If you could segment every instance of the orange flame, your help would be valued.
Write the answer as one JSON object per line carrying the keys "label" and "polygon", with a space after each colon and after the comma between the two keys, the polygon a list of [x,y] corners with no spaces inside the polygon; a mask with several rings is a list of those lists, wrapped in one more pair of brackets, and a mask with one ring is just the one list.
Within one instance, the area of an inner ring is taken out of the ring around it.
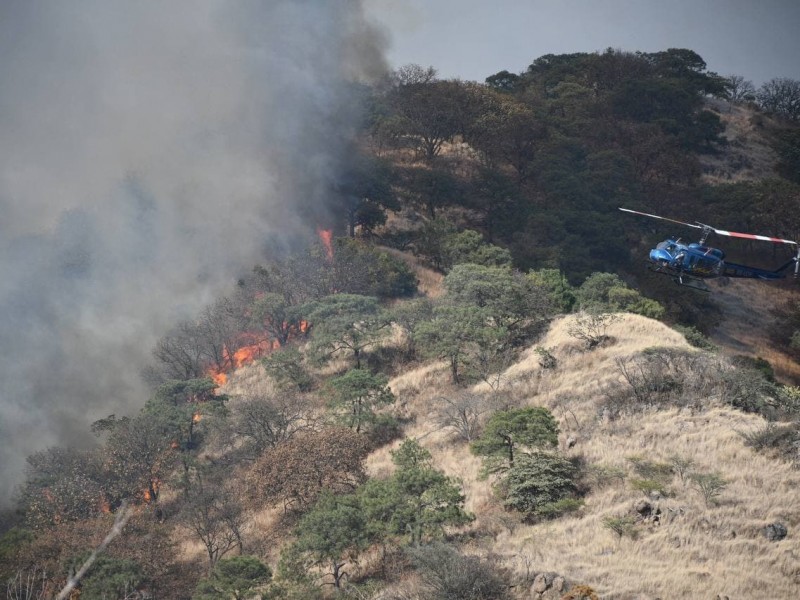
{"label": "orange flame", "polygon": [[219,386],[224,385],[227,381],[227,374],[223,372],[217,370],[212,368],[207,371],[207,375]]}
{"label": "orange flame", "polygon": [[[206,370],[206,375],[210,378],[219,386],[226,384],[228,379],[228,372],[238,369],[255,361],[265,355],[281,348],[281,342],[276,339],[264,338],[264,333],[242,332],[239,337],[239,342],[251,342],[240,347],[231,355],[227,348],[223,349],[224,366],[220,367],[213,365]],[[308,321],[300,321],[295,324],[284,323],[283,327],[288,330],[288,335],[290,339],[308,332],[310,325]],[[329,247],[329,257],[332,257],[332,247]]]}
{"label": "orange flame", "polygon": [[317,227],[317,233],[325,249],[328,260],[332,260],[334,255],[332,243],[332,238],[333,234],[332,230],[328,229],[324,229]]}
{"label": "orange flame", "polygon": [[149,503],[153,500],[151,490],[157,495],[160,488],[160,479],[155,479],[151,481],[151,487],[143,491],[143,498],[145,503]]}

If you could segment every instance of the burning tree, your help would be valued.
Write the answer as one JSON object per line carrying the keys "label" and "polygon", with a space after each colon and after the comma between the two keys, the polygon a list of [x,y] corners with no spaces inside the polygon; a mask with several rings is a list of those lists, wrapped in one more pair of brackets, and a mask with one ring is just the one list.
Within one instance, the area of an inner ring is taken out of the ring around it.
{"label": "burning tree", "polygon": [[115,419],[113,414],[109,419],[94,423],[93,429],[97,432],[107,429],[110,433],[106,442],[104,454],[108,471],[107,484],[106,488],[116,503],[126,499],[148,502],[157,502],[162,482],[167,476],[174,462],[174,452],[170,445],[174,438],[174,430],[171,423],[160,414],[149,412],[145,412],[135,417],[129,418]]}

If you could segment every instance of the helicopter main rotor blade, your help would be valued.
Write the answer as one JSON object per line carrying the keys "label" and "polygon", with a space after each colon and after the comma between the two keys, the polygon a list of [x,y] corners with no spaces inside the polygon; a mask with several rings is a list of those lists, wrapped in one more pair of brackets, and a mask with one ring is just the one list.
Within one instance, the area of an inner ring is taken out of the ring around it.
{"label": "helicopter main rotor blade", "polygon": [[632,210],[620,207],[619,210],[631,213],[671,222],[694,228],[699,229],[704,229],[703,225],[693,224],[687,223],[664,217],[647,213]]}
{"label": "helicopter main rotor blade", "polygon": [[725,236],[756,240],[793,245],[797,246],[799,242],[784,239],[752,234],[742,233],[720,230],[712,227],[711,229],[717,234]]}

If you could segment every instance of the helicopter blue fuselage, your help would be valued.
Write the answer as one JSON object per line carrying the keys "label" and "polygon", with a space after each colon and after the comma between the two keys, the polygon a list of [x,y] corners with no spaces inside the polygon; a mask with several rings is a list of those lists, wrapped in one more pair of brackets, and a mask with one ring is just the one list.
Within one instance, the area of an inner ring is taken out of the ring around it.
{"label": "helicopter blue fuselage", "polygon": [[684,275],[696,278],[712,278],[722,276],[742,278],[754,278],[766,280],[779,279],[785,277],[785,272],[796,260],[791,260],[777,270],[773,271],[748,266],[725,262],[725,253],[721,250],[696,243],[685,244],[675,239],[669,239],[659,243],[649,254],[650,261],[653,265],[654,270],[680,277]]}
{"label": "helicopter blue fuselage", "polygon": [[685,244],[673,239],[669,239],[660,243],[650,251],[650,261],[659,267],[682,272],[697,277],[715,277],[721,275],[724,269],[724,252],[718,249],[705,246],[698,243]]}

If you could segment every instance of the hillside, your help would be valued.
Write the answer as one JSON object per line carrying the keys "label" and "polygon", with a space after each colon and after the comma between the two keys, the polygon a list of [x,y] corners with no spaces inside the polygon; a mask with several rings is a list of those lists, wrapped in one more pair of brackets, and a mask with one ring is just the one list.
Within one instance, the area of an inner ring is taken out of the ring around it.
{"label": "hillside", "polygon": [[[665,463],[675,453],[695,460],[697,470],[719,471],[731,482],[718,507],[707,509],[699,496],[674,478],[674,496],[656,502],[663,514],[660,524],[642,525],[640,539],[619,541],[601,525],[604,517],[635,514],[634,507],[643,497],[620,480],[588,495],[579,515],[533,526],[502,523],[488,483],[476,480],[478,462],[465,446],[453,445],[444,434],[431,426],[433,419],[429,409],[437,396],[449,391],[434,383],[438,379],[427,370],[392,381],[407,396],[409,409],[416,412],[416,426],[407,433],[420,438],[446,470],[464,480],[469,507],[477,513],[476,527],[490,535],[472,546],[476,552],[497,555],[518,573],[554,571],[573,581],[587,582],[608,598],[712,598],[719,594],[735,598],[791,598],[797,588],[797,558],[800,546],[795,538],[778,544],[767,541],[759,530],[772,521],[800,522],[800,501],[794,491],[800,482],[800,475],[787,465],[767,459],[746,448],[740,434],[764,425],[762,419],[720,406],[719,399],[703,399],[704,409],[652,411],[610,420],[598,408],[610,384],[620,379],[613,360],[653,346],[687,349],[686,341],[662,324],[630,314],[608,329],[615,343],[585,354],[565,332],[569,318],[555,322],[540,345],[553,348],[559,364],[555,372],[542,371],[533,352],[507,370],[508,385],[518,404],[547,406],[560,420],[562,449],[571,454],[583,456],[588,464],[630,471],[626,458],[640,456]],[[373,470],[385,462],[385,451],[370,458]],[[577,440],[572,449],[566,449],[566,438]]]}
{"label": "hillside", "polygon": [[[286,600],[623,600],[795,598],[799,583],[800,386],[800,315],[795,282],[711,280],[706,294],[648,272],[646,254],[685,220],[800,240],[800,186],[796,170],[797,125],[753,105],[728,102],[731,81],[710,71],[694,51],[676,48],[650,53],[620,51],[541,56],[519,75],[502,71],[481,83],[438,79],[434,70],[411,65],[372,85],[346,86],[360,123],[336,140],[337,159],[322,162],[322,180],[310,175],[303,231],[286,243],[266,238],[257,263],[218,273],[232,282],[195,312],[187,308],[160,325],[142,369],[122,363],[147,389],[129,412],[91,414],[80,444],[45,446],[30,454],[11,510],[0,514],[0,581],[11,580],[9,597],[52,599],[109,531],[120,533],[79,584],[81,599]],[[787,249],[727,238],[720,246],[734,264],[774,264]],[[620,205],[662,215],[667,222],[622,215]],[[91,372],[93,383],[113,380],[100,367]],[[69,380],[69,364],[54,372]],[[123,532],[114,521],[130,518]]]}
{"label": "hillside", "polygon": [[[800,524],[800,501],[795,492],[800,476],[789,464],[768,458],[745,446],[743,435],[764,427],[763,418],[726,407],[721,397],[695,398],[690,407],[650,409],[612,416],[601,407],[622,379],[615,361],[655,346],[694,353],[683,337],[659,322],[635,315],[625,315],[607,330],[612,341],[589,353],[567,333],[572,317],[557,319],[537,345],[550,348],[559,363],[556,369],[542,369],[532,348],[505,371],[500,391],[512,406],[545,406],[555,414],[560,427],[559,446],[568,456],[580,457],[597,478],[581,509],[573,515],[529,526],[505,511],[493,494],[491,482],[479,478],[480,459],[436,422],[440,399],[458,392],[448,383],[445,364],[428,363],[392,379],[389,384],[399,399],[396,415],[408,423],[402,435],[416,439],[432,453],[436,465],[463,483],[467,508],[477,519],[461,533],[468,554],[491,558],[531,586],[537,573],[558,573],[572,583],[588,583],[604,598],[623,600],[666,598],[792,598],[798,586],[800,542],[791,532]],[[675,456],[694,461],[693,471],[719,472],[729,483],[715,506],[706,506],[701,495],[677,475],[671,476],[669,496],[648,500],[661,517],[655,522],[641,517],[635,508],[646,498],[630,486],[634,476],[629,459],[639,457],[666,464]],[[366,461],[370,477],[386,477],[393,471],[390,454],[399,442],[373,452]],[[638,539],[619,539],[603,525],[604,517],[636,516]],[[270,383],[251,369],[244,370],[225,389],[229,392]],[[763,536],[764,526],[778,521],[789,527],[790,537],[773,543]],[[269,538],[270,520],[260,519],[253,533]],[[368,560],[360,562],[353,576],[374,568]],[[400,582],[394,591],[401,594],[405,584]],[[485,383],[473,391],[487,393]]]}

